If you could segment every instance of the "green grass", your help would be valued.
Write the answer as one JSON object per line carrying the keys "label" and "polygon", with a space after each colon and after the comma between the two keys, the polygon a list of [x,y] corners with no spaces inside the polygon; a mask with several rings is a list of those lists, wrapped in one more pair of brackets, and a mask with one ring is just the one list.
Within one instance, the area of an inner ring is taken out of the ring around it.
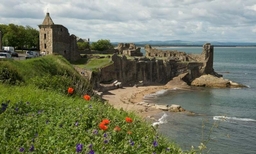
{"label": "green grass", "polygon": [[112,58],[105,57],[103,58],[94,58],[90,59],[86,65],[85,64],[84,68],[89,70],[93,70],[104,67],[105,66],[112,64],[111,59]]}
{"label": "green grass", "polygon": [[[0,100],[2,104],[0,115],[0,144],[1,146],[0,153],[18,153],[20,149],[24,148],[27,153],[34,146],[34,153],[76,153],[76,147],[78,143],[83,145],[82,153],[87,153],[92,150],[98,153],[154,153],[182,153],[182,150],[174,144],[168,142],[160,135],[147,123],[132,113],[128,113],[122,110],[117,110],[107,104],[94,99],[87,101],[79,97],[66,94],[61,94],[57,92],[39,89],[33,86],[12,86],[0,84]],[[107,131],[100,130],[98,126],[101,121],[106,118],[110,120]],[[128,123],[124,120],[127,116],[133,119],[133,123]],[[118,125],[122,130],[115,133],[114,128]],[[7,105],[5,111],[3,103]],[[130,134],[126,133],[129,131],[133,133]],[[92,145],[91,150],[88,146]]]}
{"label": "green grass", "polygon": [[83,93],[87,93],[92,94],[92,89],[89,81],[81,77],[79,74],[72,66],[68,61],[61,56],[51,55],[52,56],[47,56],[19,61],[12,60],[10,61],[0,61],[0,83],[6,83],[14,85],[29,85],[31,84],[39,88],[43,89],[52,90],[64,93],[66,92],[65,89],[66,87],[71,86],[76,88],[76,93],[81,96]]}
{"label": "green grass", "polygon": [[[18,153],[22,151],[26,153],[77,153],[78,150],[82,153],[113,154],[127,153],[125,154],[148,154],[155,153],[159,154],[172,153],[195,153],[194,150],[184,152],[175,144],[168,141],[163,137],[148,123],[133,113],[129,113],[123,110],[118,110],[109,105],[90,93],[91,89],[88,81],[82,78],[66,60],[59,56],[46,56],[41,58],[30,59],[23,61],[5,61],[0,63],[0,153]],[[109,119],[110,123],[107,130],[100,130],[99,125],[103,119]],[[66,92],[69,86],[75,88],[75,93],[71,95]],[[88,94],[92,96],[88,102],[82,98],[83,94]],[[124,117],[129,117],[133,119],[132,123],[127,123]],[[121,131],[113,131],[116,126],[120,127]]]}

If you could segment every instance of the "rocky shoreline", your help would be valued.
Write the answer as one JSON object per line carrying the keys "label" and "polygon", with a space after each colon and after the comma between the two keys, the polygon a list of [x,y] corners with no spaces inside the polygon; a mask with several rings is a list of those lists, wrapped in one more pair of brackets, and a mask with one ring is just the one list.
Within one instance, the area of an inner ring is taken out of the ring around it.
{"label": "rocky shoreline", "polygon": [[174,89],[185,90],[191,90],[191,87],[196,86],[204,87],[219,88],[231,88],[246,87],[246,86],[239,84],[223,78],[216,77],[212,75],[204,75],[198,78],[193,82],[192,86],[187,85],[182,79],[185,74],[182,74],[176,77],[165,85],[153,86],[144,86],[136,87],[138,86],[128,87],[124,87],[107,91],[102,93],[102,98],[115,108],[124,110],[129,112],[133,112],[143,118],[147,118],[155,115],[164,111],[169,112],[178,112],[190,115],[198,115],[190,111],[188,111],[177,104],[173,104],[169,106],[167,105],[160,105],[144,101],[145,96],[155,93],[161,90],[170,90]]}

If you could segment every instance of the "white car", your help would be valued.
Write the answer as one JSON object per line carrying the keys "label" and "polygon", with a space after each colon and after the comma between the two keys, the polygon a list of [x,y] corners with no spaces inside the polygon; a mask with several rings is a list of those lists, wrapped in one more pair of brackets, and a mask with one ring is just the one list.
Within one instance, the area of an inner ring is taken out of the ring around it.
{"label": "white car", "polygon": [[25,56],[26,59],[38,57],[40,56],[39,53],[40,52],[32,51],[26,51],[26,58]]}
{"label": "white car", "polygon": [[0,59],[12,59],[12,58],[11,54],[10,54],[6,52],[0,52]]}

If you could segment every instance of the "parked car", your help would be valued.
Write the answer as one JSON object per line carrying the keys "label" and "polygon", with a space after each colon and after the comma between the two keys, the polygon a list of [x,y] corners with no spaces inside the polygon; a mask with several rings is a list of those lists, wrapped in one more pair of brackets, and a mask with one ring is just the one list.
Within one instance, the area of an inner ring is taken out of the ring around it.
{"label": "parked car", "polygon": [[16,53],[14,47],[8,46],[4,46],[2,47],[4,51],[9,53],[13,56],[11,57],[18,57],[19,56],[17,52]]}
{"label": "parked car", "polygon": [[26,59],[38,57],[40,56],[39,53],[40,52],[32,51],[26,51],[26,58],[25,56]]}
{"label": "parked car", "polygon": [[18,53],[14,51],[1,50],[1,52],[3,52],[11,54],[12,57],[19,57]]}
{"label": "parked car", "polygon": [[11,54],[10,54],[6,52],[0,52],[0,59],[12,59],[12,58]]}

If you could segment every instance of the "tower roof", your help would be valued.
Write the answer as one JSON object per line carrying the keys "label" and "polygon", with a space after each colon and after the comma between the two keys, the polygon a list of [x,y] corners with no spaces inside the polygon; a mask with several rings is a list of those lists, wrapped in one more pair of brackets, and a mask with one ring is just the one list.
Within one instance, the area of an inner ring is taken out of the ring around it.
{"label": "tower roof", "polygon": [[42,24],[43,25],[54,25],[54,23],[51,18],[49,13],[47,12],[44,20]]}

